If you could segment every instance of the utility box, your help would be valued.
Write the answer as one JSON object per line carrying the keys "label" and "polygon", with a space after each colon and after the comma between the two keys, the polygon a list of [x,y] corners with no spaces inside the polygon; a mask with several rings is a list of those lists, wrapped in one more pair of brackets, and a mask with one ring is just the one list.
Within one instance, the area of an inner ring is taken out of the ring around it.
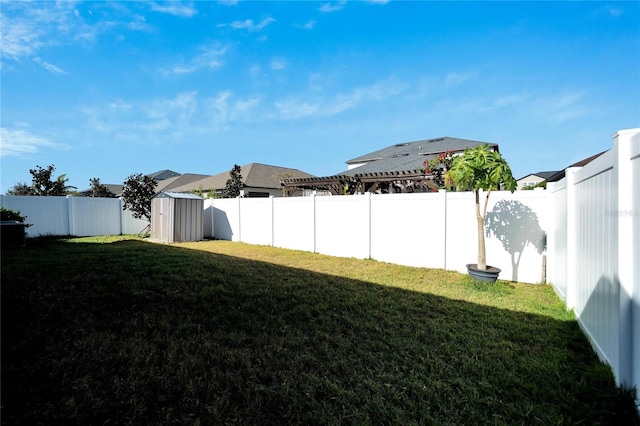
{"label": "utility box", "polygon": [[177,242],[200,241],[204,239],[204,228],[203,224],[204,210],[204,199],[196,195],[187,193],[161,192],[151,199],[151,239],[169,243]]}

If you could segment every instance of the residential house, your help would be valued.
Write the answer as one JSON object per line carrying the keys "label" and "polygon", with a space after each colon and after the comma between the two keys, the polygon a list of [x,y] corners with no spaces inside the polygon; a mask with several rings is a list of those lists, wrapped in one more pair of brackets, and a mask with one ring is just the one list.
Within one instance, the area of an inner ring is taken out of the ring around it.
{"label": "residential house", "polygon": [[[170,170],[165,169],[157,172],[146,175],[146,176],[153,177],[158,183],[158,187],[162,187],[163,182],[164,182],[168,179],[174,178],[180,176],[180,173]],[[116,197],[120,197],[122,195],[124,184],[104,184],[111,193]],[[88,188],[78,192],[78,196],[91,196],[92,192],[92,188]]]}
{"label": "residential house", "polygon": [[[302,178],[313,178],[311,174],[295,169],[269,165],[258,163],[251,163],[241,167],[241,174],[244,187],[242,191],[244,197],[259,197],[280,196],[284,195],[283,188],[281,184],[281,179]],[[211,193],[221,195],[230,176],[230,170],[212,176],[202,175],[183,175],[179,177],[168,179],[169,183],[161,188],[162,191],[183,192],[198,191],[202,192],[205,196]]]}
{"label": "residential house", "polygon": [[546,183],[549,178],[557,174],[560,171],[543,171],[541,172],[533,173],[523,177],[517,180],[517,189],[519,190],[528,189]]}
{"label": "residential house", "polygon": [[574,163],[562,170],[549,177],[546,181],[549,182],[555,182],[559,181],[565,177],[565,172],[567,168],[576,167],[582,167],[590,163],[603,154],[609,150],[606,150],[596,154]]}
{"label": "residential house", "polygon": [[315,178],[291,179],[282,180],[288,196],[303,190],[308,192],[319,191],[333,195],[369,192],[378,193],[409,192],[423,192],[432,190],[431,176],[424,173],[424,162],[431,160],[443,153],[452,152],[456,155],[460,155],[467,149],[486,144],[493,150],[500,151],[497,144],[450,137],[441,137],[410,142],[398,143],[346,161],[347,170],[341,172],[331,176]]}

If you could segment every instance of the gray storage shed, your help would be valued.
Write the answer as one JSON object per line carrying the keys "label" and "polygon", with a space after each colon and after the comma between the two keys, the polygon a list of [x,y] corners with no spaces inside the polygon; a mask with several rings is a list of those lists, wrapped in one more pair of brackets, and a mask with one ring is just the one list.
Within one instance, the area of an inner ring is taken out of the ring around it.
{"label": "gray storage shed", "polygon": [[151,201],[151,239],[169,243],[176,242],[199,241],[203,240],[204,236],[203,224],[204,210],[204,199],[196,195],[187,193],[161,192],[155,196]]}

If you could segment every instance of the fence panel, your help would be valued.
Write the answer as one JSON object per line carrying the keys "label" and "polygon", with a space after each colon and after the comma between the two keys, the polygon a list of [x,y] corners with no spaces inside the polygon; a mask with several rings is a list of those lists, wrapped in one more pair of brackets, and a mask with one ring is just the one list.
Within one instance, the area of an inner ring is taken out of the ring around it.
{"label": "fence panel", "polygon": [[240,204],[239,199],[214,199],[212,202],[213,226],[213,235],[215,238],[239,242],[240,240]]}
{"label": "fence panel", "polygon": [[[466,273],[467,269],[466,264],[477,262],[478,247],[477,242],[477,225],[475,213],[474,193],[469,193],[455,192],[453,193],[447,193],[447,219],[445,224],[446,230],[446,242],[445,246],[446,254],[446,269]],[[493,262],[491,251],[487,254],[488,265],[500,266]]]}
{"label": "fence panel", "polygon": [[342,196],[331,197],[327,196],[317,197],[315,201],[315,238],[316,242],[315,251],[319,253],[336,256],[351,257],[362,259],[368,258],[370,254],[369,248],[370,234],[369,204],[370,195],[355,195],[350,197]]}
{"label": "fence panel", "polygon": [[269,198],[251,198],[243,199],[241,204],[240,213],[241,241],[246,243],[260,245],[273,245],[273,197]]}
{"label": "fence panel", "polygon": [[445,256],[446,234],[444,225],[446,221],[446,192],[439,193],[413,194],[388,194],[371,196],[371,257],[375,260],[417,267],[446,268]]}
{"label": "fence panel", "polygon": [[49,235],[56,236],[74,235],[79,236],[115,235],[126,234],[138,234],[149,225],[149,221],[134,218],[130,210],[122,210],[122,203],[121,199],[84,197],[14,196],[0,196],[0,202],[2,207],[21,212],[22,216],[27,216],[26,222],[33,225],[27,228],[27,236],[30,238]]}
{"label": "fence panel", "polygon": [[121,201],[118,199],[83,197],[69,197],[68,200],[70,206],[69,210],[72,218],[71,225],[70,234],[78,236],[109,235],[117,235],[121,233],[122,227],[120,209],[121,211]]}
{"label": "fence panel", "polygon": [[633,184],[631,194],[631,209],[623,214],[632,222],[631,241],[631,252],[629,256],[632,263],[632,269],[631,273],[633,282],[632,286],[631,311],[632,322],[630,327],[632,339],[631,345],[632,363],[631,385],[636,385],[640,393],[640,132],[632,136],[631,145],[629,155],[631,171],[631,181]]}
{"label": "fence panel", "polygon": [[273,244],[275,247],[315,252],[315,204],[316,196],[309,196],[311,197],[274,198],[273,213],[273,223],[274,229]]}
{"label": "fence panel", "polygon": [[548,280],[562,299],[566,302],[567,294],[567,275],[566,271],[567,263],[567,196],[566,179],[556,184],[549,184],[548,189],[550,196],[551,211],[552,217],[549,224],[548,241],[548,261],[547,266]]}
{"label": "fence panel", "polygon": [[487,256],[487,262],[502,269],[500,278],[507,280],[534,283],[542,282],[546,273],[543,269],[546,252],[546,237],[548,225],[548,192],[543,190],[511,192],[503,191],[491,192],[485,222],[485,232]]}
{"label": "fence panel", "polygon": [[27,196],[0,196],[2,203],[2,207],[16,211],[20,211],[22,215],[28,217],[25,222],[32,225],[26,229],[28,238],[47,235],[70,235],[69,212],[68,202],[66,197],[49,197]]}
{"label": "fence panel", "polygon": [[574,185],[576,208],[574,221],[576,258],[575,271],[575,282],[576,288],[573,306],[582,326],[587,330],[599,354],[613,366],[618,362],[620,345],[619,334],[620,283],[617,277],[618,255],[618,237],[617,216],[610,213],[617,209],[618,193],[610,189],[617,187],[617,179],[613,168],[615,151],[611,150],[586,167],[576,172]]}

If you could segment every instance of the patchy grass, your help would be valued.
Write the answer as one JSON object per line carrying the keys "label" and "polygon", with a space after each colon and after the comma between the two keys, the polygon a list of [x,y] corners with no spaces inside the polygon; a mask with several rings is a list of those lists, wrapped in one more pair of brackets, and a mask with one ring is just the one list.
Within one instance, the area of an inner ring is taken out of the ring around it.
{"label": "patchy grass", "polygon": [[632,392],[616,389],[610,369],[598,361],[575,321],[549,287],[500,282],[480,287],[461,274],[219,241],[163,245],[123,236],[58,240],[31,240],[26,248],[2,251],[2,422],[8,424],[507,424],[637,424]]}

